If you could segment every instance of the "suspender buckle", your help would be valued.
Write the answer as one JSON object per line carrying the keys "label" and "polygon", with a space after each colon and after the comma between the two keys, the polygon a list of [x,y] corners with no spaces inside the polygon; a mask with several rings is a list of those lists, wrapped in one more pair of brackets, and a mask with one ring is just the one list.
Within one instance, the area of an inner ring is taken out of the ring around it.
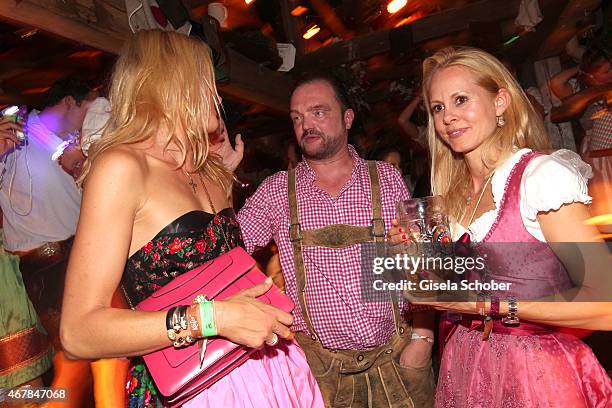
{"label": "suspender buckle", "polygon": [[289,230],[290,241],[293,242],[302,241],[303,238],[301,230],[301,227],[299,223],[295,223],[297,224],[291,224]]}
{"label": "suspender buckle", "polygon": [[372,236],[378,238],[384,238],[385,236],[385,227],[384,220],[381,218],[375,218],[373,219],[372,220]]}

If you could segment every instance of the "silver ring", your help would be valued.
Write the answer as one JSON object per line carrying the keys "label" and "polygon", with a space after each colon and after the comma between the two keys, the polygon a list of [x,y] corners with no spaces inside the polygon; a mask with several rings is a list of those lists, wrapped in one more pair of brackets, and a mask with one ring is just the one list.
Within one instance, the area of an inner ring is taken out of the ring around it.
{"label": "silver ring", "polygon": [[274,346],[278,343],[279,339],[276,333],[272,333],[272,338],[271,340],[267,340],[266,343],[269,346]]}

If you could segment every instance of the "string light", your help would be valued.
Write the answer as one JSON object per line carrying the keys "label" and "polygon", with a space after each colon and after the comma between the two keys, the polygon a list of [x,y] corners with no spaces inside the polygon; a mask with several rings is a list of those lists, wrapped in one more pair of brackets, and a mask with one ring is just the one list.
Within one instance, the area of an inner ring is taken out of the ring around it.
{"label": "string light", "polygon": [[406,6],[407,2],[407,0],[393,0],[388,3],[387,7],[387,11],[391,14],[393,14],[397,12],[401,9]]}
{"label": "string light", "polygon": [[313,37],[320,31],[320,27],[318,25],[314,24],[303,34],[303,38],[308,40],[309,39]]}

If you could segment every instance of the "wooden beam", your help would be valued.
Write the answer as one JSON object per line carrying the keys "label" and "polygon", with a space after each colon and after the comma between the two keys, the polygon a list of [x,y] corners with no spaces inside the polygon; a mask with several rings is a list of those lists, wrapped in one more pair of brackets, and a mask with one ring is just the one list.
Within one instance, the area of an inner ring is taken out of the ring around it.
{"label": "wooden beam", "polygon": [[313,8],[322,19],[331,32],[336,36],[346,40],[350,39],[354,37],[354,32],[348,29],[337,15],[332,7],[328,4],[327,0],[310,0],[310,3]]}
{"label": "wooden beam", "polygon": [[38,94],[33,94],[25,95],[20,93],[18,94],[8,93],[10,94],[0,94],[0,107],[8,105],[25,105],[31,108],[39,105],[42,99],[42,96]]}
{"label": "wooden beam", "polygon": [[280,0],[281,16],[286,41],[293,44],[296,49],[296,58],[304,53],[304,47],[302,38],[298,30],[298,21],[291,13],[291,5],[289,4],[290,0]]}
{"label": "wooden beam", "polygon": [[[521,0],[482,0],[463,7],[448,10],[426,16],[408,25],[393,29],[401,36],[403,32],[407,38],[412,38],[412,44],[405,44],[406,47],[429,40],[468,29],[471,22],[490,22],[503,20],[516,16]],[[300,66],[317,67],[325,66],[326,67],[338,65],[356,60],[366,59],[375,55],[391,51],[390,35],[393,30],[382,30],[353,38],[352,40],[331,44],[305,56],[300,62]]]}
{"label": "wooden beam", "polygon": [[118,53],[129,30],[125,12],[110,6],[106,3],[101,1],[91,2],[89,7],[85,6],[86,1],[66,0],[1,0],[0,5],[0,16],[18,24],[37,28],[107,52]]}
{"label": "wooden beam", "polygon": [[411,64],[396,65],[386,64],[382,66],[370,69],[368,69],[366,75],[368,82],[373,83],[384,81],[391,81],[415,75],[419,75],[420,69],[420,63],[409,63]]}
{"label": "wooden beam", "polygon": [[293,80],[288,76],[278,72],[274,72],[254,62],[246,57],[229,48],[230,71],[229,73],[230,81],[219,86],[221,91],[237,98],[260,104],[279,112],[288,112],[290,94],[293,86]]}
{"label": "wooden beam", "polygon": [[390,30],[384,30],[366,34],[355,38],[351,40],[331,44],[311,53],[305,55],[295,62],[300,69],[310,68],[333,67],[356,60],[365,59],[375,55],[388,52],[390,48],[388,35]]}
{"label": "wooden beam", "polygon": [[[56,46],[44,50],[34,57],[31,52],[27,53],[18,52],[16,57],[13,57],[14,53],[10,51],[6,54],[12,58],[5,58],[2,62],[2,69],[0,72],[0,82],[37,69],[37,67],[56,68],[58,60],[63,61],[69,58],[70,55],[74,53],[77,48],[72,43],[62,40],[61,46]],[[29,49],[34,49],[35,45],[28,45]],[[70,44],[70,47],[66,47],[66,44]]]}
{"label": "wooden beam", "polygon": [[[117,54],[126,38],[131,35],[125,11],[102,0],[0,0],[0,16],[19,25],[31,26],[98,49]],[[288,111],[288,100],[292,84],[291,79],[281,74],[268,69],[230,49],[229,54],[230,64],[229,83],[221,85],[220,89],[229,95],[264,105],[274,110]]]}

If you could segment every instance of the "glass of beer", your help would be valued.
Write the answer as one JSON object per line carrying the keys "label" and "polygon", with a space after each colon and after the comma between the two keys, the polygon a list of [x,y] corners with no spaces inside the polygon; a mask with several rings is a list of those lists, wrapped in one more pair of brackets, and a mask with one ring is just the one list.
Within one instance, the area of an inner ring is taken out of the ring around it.
{"label": "glass of beer", "polygon": [[[403,228],[408,237],[408,242],[399,246],[396,252],[402,255],[407,255],[411,258],[410,267],[404,270],[404,277],[417,285],[418,289],[411,291],[414,296],[422,296],[431,297],[437,291],[428,289],[431,280],[443,280],[445,273],[442,266],[444,257],[452,250],[449,223],[443,198],[439,196],[429,196],[427,197],[404,200],[399,201],[396,205],[396,217],[399,222],[399,226]],[[427,280],[427,286],[425,282],[421,284],[422,280]]]}

